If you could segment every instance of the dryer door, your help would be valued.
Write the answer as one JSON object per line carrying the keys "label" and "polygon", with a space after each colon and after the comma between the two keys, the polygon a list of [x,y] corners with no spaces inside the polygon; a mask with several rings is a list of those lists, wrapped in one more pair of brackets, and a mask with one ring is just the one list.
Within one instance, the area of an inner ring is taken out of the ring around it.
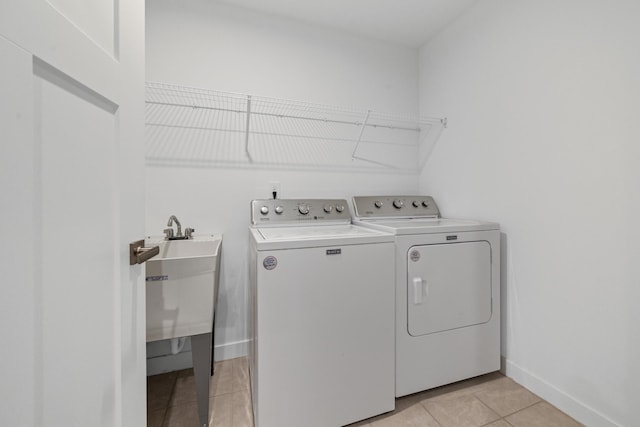
{"label": "dryer door", "polygon": [[491,275],[491,248],[489,243],[485,241],[412,246],[408,251],[407,302],[407,327],[410,335],[417,336],[460,328],[484,323],[490,320],[492,312]]}

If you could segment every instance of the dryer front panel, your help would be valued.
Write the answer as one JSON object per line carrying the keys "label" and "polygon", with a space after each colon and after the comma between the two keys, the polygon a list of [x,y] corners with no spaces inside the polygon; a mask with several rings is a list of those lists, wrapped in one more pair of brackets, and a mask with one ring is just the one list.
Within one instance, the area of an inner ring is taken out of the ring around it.
{"label": "dryer front panel", "polygon": [[412,336],[419,336],[486,323],[491,319],[492,311],[491,272],[491,248],[489,243],[485,241],[466,242],[411,246],[407,254],[407,331]]}

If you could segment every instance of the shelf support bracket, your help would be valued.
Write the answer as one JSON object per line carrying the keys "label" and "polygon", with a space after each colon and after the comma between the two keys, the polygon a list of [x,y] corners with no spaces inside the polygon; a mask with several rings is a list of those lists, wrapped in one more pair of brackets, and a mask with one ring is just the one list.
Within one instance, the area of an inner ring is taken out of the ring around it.
{"label": "shelf support bracket", "polygon": [[246,122],[245,137],[245,152],[248,158],[250,163],[253,163],[253,160],[249,150],[249,141],[250,127],[251,105],[251,95],[248,95],[247,98]]}
{"label": "shelf support bracket", "polygon": [[355,154],[356,152],[360,143],[370,115],[371,111],[372,110],[367,110],[366,114],[364,118],[361,126],[359,135],[352,153],[352,160],[356,159]]}

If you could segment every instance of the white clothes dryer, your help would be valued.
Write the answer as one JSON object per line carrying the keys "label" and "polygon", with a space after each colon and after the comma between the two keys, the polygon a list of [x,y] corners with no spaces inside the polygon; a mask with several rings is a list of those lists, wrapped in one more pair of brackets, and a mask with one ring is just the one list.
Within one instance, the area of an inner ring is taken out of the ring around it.
{"label": "white clothes dryer", "polygon": [[341,426],[393,410],[395,406],[394,383],[394,254],[393,235],[367,228],[351,225],[351,215],[346,200],[254,200],[251,205],[250,252],[251,320],[250,370],[255,426],[260,427],[322,427]]}
{"label": "white clothes dryer", "polygon": [[439,210],[433,198],[426,196],[368,196],[353,198],[355,217],[353,223],[359,225],[395,234],[395,308],[396,312],[395,321],[395,394],[399,397],[498,370],[500,366],[500,233],[498,224],[490,222],[441,218]]}

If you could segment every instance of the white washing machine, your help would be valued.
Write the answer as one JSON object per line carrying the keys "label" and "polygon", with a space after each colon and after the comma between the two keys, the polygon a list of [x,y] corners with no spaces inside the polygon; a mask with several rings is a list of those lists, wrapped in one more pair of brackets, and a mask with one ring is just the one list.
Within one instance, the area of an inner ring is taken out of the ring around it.
{"label": "white washing machine", "polygon": [[355,214],[354,224],[394,234],[396,271],[395,284],[396,330],[395,385],[397,397],[410,394],[498,370],[500,366],[500,235],[498,223],[441,218],[436,202],[429,196],[368,196],[353,198]]}
{"label": "white washing machine", "polygon": [[344,425],[393,410],[395,406],[394,391],[394,237],[390,234],[352,225],[347,200],[254,200],[251,205],[250,252],[250,269],[252,319],[251,324],[250,369],[255,427],[327,427]]}

